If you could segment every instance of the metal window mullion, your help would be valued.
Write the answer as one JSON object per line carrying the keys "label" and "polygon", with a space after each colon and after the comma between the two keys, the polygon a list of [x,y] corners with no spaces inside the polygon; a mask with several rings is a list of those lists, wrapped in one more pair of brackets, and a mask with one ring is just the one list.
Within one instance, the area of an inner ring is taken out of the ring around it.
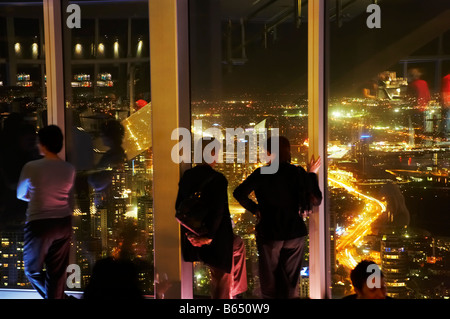
{"label": "metal window mullion", "polygon": [[[176,142],[171,140],[171,132],[180,127],[190,128],[189,46],[188,35],[188,0],[149,0],[150,56],[151,82],[153,166],[154,258],[155,276],[167,274],[171,287],[164,296],[173,299],[193,297],[192,286],[193,282],[192,271],[192,264],[183,262],[181,255],[179,226],[174,217],[175,202],[178,188],[178,184],[182,171],[182,167],[171,160],[171,151]],[[155,286],[155,295],[158,294],[158,286]]]}
{"label": "metal window mullion", "polygon": [[314,155],[316,159],[319,155],[323,161],[318,174],[320,188],[324,194],[324,198],[323,202],[310,217],[309,224],[310,248],[309,246],[310,256],[309,264],[310,276],[310,297],[314,299],[322,299],[330,297],[329,270],[328,241],[326,209],[326,181],[327,177],[326,164],[326,118],[325,83],[325,0],[308,1],[308,118],[309,158]]}
{"label": "metal window mullion", "polygon": [[[47,86],[47,112],[48,124],[53,124],[58,125],[65,135],[65,123],[64,108],[65,102],[64,89],[63,52],[62,29],[61,1],[57,0],[43,0],[44,20],[45,55]],[[65,158],[65,149],[60,153],[61,158]]]}

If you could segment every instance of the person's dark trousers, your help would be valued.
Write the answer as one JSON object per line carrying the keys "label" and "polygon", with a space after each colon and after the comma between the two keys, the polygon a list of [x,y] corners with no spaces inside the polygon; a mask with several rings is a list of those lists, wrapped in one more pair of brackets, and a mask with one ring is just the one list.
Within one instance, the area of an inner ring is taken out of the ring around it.
{"label": "person's dark trousers", "polygon": [[298,282],[304,254],[304,248],[306,237],[301,237],[282,241],[270,241],[257,238],[257,243],[259,255],[259,274],[261,293],[263,299],[290,299],[298,297]]}
{"label": "person's dark trousers", "polygon": [[[25,274],[32,285],[44,299],[63,299],[67,275],[67,268],[69,261],[70,246],[72,235],[72,228],[71,217],[63,218],[45,219],[28,222],[25,227],[24,238],[24,258]],[[46,270],[44,271],[44,264]]]}

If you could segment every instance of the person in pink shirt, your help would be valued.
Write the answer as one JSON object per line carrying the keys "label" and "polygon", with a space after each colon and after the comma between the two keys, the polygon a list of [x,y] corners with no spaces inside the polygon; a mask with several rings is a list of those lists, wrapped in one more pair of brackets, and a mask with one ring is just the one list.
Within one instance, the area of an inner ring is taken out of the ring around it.
{"label": "person in pink shirt", "polygon": [[407,91],[407,96],[411,101],[413,109],[412,112],[413,119],[413,123],[417,126],[423,128],[423,132],[426,133],[426,132],[430,133],[432,129],[429,124],[428,119],[430,115],[429,113],[428,106],[431,96],[427,82],[420,77],[422,77],[422,73],[419,69],[416,68],[409,70],[409,81]]}
{"label": "person in pink shirt", "polygon": [[33,287],[44,299],[62,299],[66,298],[64,291],[66,280],[72,236],[73,188],[76,172],[73,166],[59,157],[58,153],[62,150],[64,138],[60,128],[54,125],[50,125],[38,130],[38,145],[42,158],[27,163],[22,169],[17,188],[17,198],[28,203],[24,233],[24,248],[23,253],[25,274]]}
{"label": "person in pink shirt", "polygon": [[422,74],[418,69],[411,69],[410,72],[411,81],[408,86],[408,95],[415,100],[413,100],[414,106],[418,107],[421,111],[425,111],[431,98],[429,88],[427,82],[421,78]]}

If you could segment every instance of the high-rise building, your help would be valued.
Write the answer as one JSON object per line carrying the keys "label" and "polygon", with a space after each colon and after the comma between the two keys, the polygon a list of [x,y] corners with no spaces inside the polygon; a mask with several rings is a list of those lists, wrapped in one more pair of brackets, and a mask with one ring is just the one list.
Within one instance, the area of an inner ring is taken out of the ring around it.
{"label": "high-rise building", "polygon": [[387,295],[394,298],[398,298],[402,299],[407,297],[407,284],[409,271],[408,264],[408,258],[407,251],[405,247],[405,243],[399,231],[392,231],[383,235],[381,241],[381,269],[385,277],[385,281],[387,288]]}
{"label": "high-rise building", "polygon": [[24,235],[23,231],[9,231],[0,233],[1,242],[0,251],[0,288],[16,288],[31,287],[25,275],[24,270],[23,257]]}

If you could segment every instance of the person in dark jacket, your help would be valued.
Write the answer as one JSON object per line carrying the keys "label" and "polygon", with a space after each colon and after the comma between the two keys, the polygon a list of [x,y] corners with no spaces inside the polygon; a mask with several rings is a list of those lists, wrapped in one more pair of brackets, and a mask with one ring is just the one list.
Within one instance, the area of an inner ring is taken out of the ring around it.
{"label": "person in dark jacket", "polygon": [[[279,168],[275,174],[261,174],[261,168],[256,169],[246,180],[235,189],[233,195],[240,204],[257,218],[256,237],[259,256],[259,275],[262,297],[266,299],[281,298],[297,298],[297,286],[303,257],[307,231],[303,218],[310,213],[312,206],[319,206],[322,200],[322,193],[319,188],[316,174],[320,165],[320,158],[316,161],[312,159],[308,173],[301,167],[291,164],[290,143],[285,137],[273,137],[278,139],[279,150],[271,150],[272,141],[267,142],[268,156],[278,156]],[[255,195],[257,203],[248,197],[253,191]]]}
{"label": "person in dark jacket", "polygon": [[[227,191],[228,183],[224,175],[214,170],[218,154],[213,147],[211,153],[212,161],[206,161],[186,171],[180,180],[176,204],[176,208],[185,199],[198,190],[201,184],[212,176],[212,178],[205,186],[202,195],[209,210],[206,222],[206,227],[208,231],[205,235],[198,236],[181,225],[181,247],[183,259],[187,262],[201,261],[208,266],[211,272],[211,298],[216,299],[230,299],[248,290],[245,263],[245,251],[242,239],[233,233],[231,217],[229,212]],[[202,151],[210,143],[217,143],[216,139],[210,140],[202,139]]]}

